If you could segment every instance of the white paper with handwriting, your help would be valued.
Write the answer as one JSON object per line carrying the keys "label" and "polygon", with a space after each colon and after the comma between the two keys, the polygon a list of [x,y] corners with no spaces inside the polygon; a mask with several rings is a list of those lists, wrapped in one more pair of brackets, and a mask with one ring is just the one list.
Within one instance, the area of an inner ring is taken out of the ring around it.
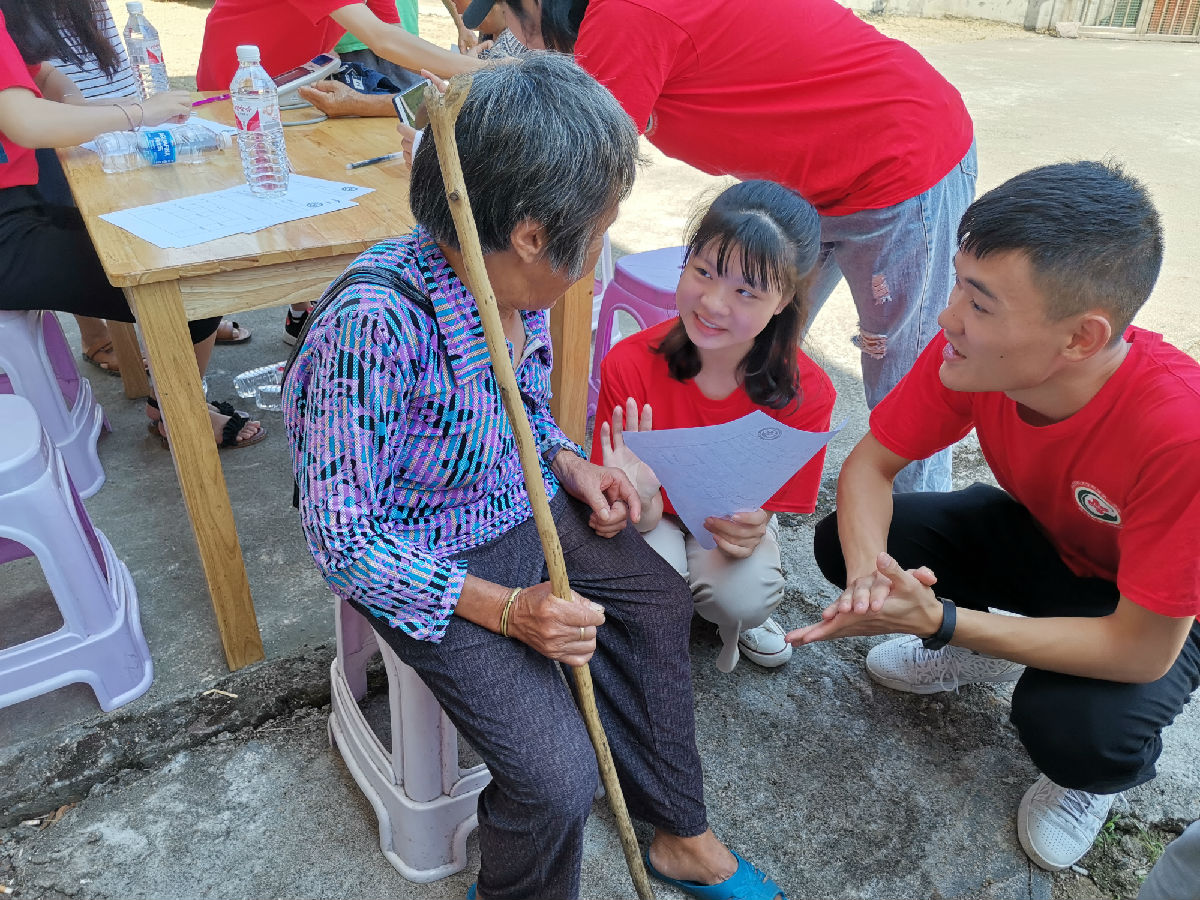
{"label": "white paper with handwriting", "polygon": [[760,508],[844,427],[845,421],[829,432],[807,432],[781,424],[760,410],[722,425],[624,433],[625,444],[655,471],[680,518],[702,546],[710,550],[717,545],[703,525],[705,518]]}

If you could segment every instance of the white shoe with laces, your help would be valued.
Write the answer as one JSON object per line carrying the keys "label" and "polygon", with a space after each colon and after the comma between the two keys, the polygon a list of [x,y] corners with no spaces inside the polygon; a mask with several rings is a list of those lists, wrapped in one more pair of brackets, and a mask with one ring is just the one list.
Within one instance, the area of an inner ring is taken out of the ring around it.
{"label": "white shoe with laces", "polygon": [[1027,854],[1036,865],[1050,871],[1058,871],[1072,866],[1089,851],[1105,823],[1116,794],[1097,794],[1060,787],[1043,774],[1025,793],[1019,805],[1017,825],[1020,843]]}
{"label": "white shoe with laces", "polygon": [[767,618],[762,625],[744,631],[739,635],[738,646],[742,654],[755,663],[766,668],[772,668],[784,665],[792,657],[793,647],[784,639],[785,631],[771,618]]}
{"label": "white shoe with laces", "polygon": [[875,646],[868,652],[865,663],[868,674],[874,681],[892,689],[919,694],[927,694],[955,690],[960,685],[975,683],[996,683],[1016,681],[1024,670],[1023,665],[963,648],[948,645],[940,650],[925,650],[919,637],[908,635],[889,640]]}

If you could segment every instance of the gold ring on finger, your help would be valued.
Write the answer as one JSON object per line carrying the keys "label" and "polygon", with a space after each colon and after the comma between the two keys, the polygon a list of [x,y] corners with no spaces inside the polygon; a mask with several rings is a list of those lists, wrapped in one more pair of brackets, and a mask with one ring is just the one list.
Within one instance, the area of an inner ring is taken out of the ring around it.
{"label": "gold ring on finger", "polygon": [[586,631],[585,627],[581,626],[580,629],[580,641],[586,641]]}

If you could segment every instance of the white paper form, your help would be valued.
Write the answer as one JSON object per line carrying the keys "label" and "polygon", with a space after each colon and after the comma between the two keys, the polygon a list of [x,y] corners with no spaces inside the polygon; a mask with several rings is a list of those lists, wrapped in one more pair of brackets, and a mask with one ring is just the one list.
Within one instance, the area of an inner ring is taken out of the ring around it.
{"label": "white paper form", "polygon": [[222,190],[105,214],[101,218],[159,247],[168,248],[185,247],[236,234],[252,232],[275,225],[357,205],[352,199],[374,189],[350,184],[294,175],[290,179],[288,192],[280,197],[258,197],[245,184]]}
{"label": "white paper form", "polygon": [[678,516],[702,546],[711,550],[717,544],[704,525],[704,520],[711,516],[721,517],[761,507],[844,427],[845,421],[829,432],[806,432],[780,423],[758,410],[732,422],[711,426],[624,433],[625,444],[654,470],[669,496]]}

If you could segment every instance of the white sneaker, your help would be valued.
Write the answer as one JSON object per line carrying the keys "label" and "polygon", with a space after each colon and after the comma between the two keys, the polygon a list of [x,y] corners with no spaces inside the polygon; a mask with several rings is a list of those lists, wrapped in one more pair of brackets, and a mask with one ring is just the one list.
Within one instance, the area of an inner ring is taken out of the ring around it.
{"label": "white sneaker", "polygon": [[1023,665],[963,648],[948,646],[936,651],[925,650],[919,637],[908,635],[884,642],[872,648],[866,656],[866,671],[874,681],[896,690],[924,694],[955,690],[959,685],[986,682],[1010,682],[1018,679],[1024,669]]}
{"label": "white sneaker", "polygon": [[1050,871],[1063,870],[1074,864],[1090,850],[1106,819],[1116,794],[1096,794],[1060,787],[1043,774],[1025,793],[1019,805],[1017,825],[1020,843],[1027,854],[1036,865]]}
{"label": "white sneaker", "polygon": [[763,624],[740,633],[738,643],[739,650],[753,662],[766,668],[772,668],[784,665],[792,656],[793,648],[784,638],[785,632],[772,618],[768,618]]}

